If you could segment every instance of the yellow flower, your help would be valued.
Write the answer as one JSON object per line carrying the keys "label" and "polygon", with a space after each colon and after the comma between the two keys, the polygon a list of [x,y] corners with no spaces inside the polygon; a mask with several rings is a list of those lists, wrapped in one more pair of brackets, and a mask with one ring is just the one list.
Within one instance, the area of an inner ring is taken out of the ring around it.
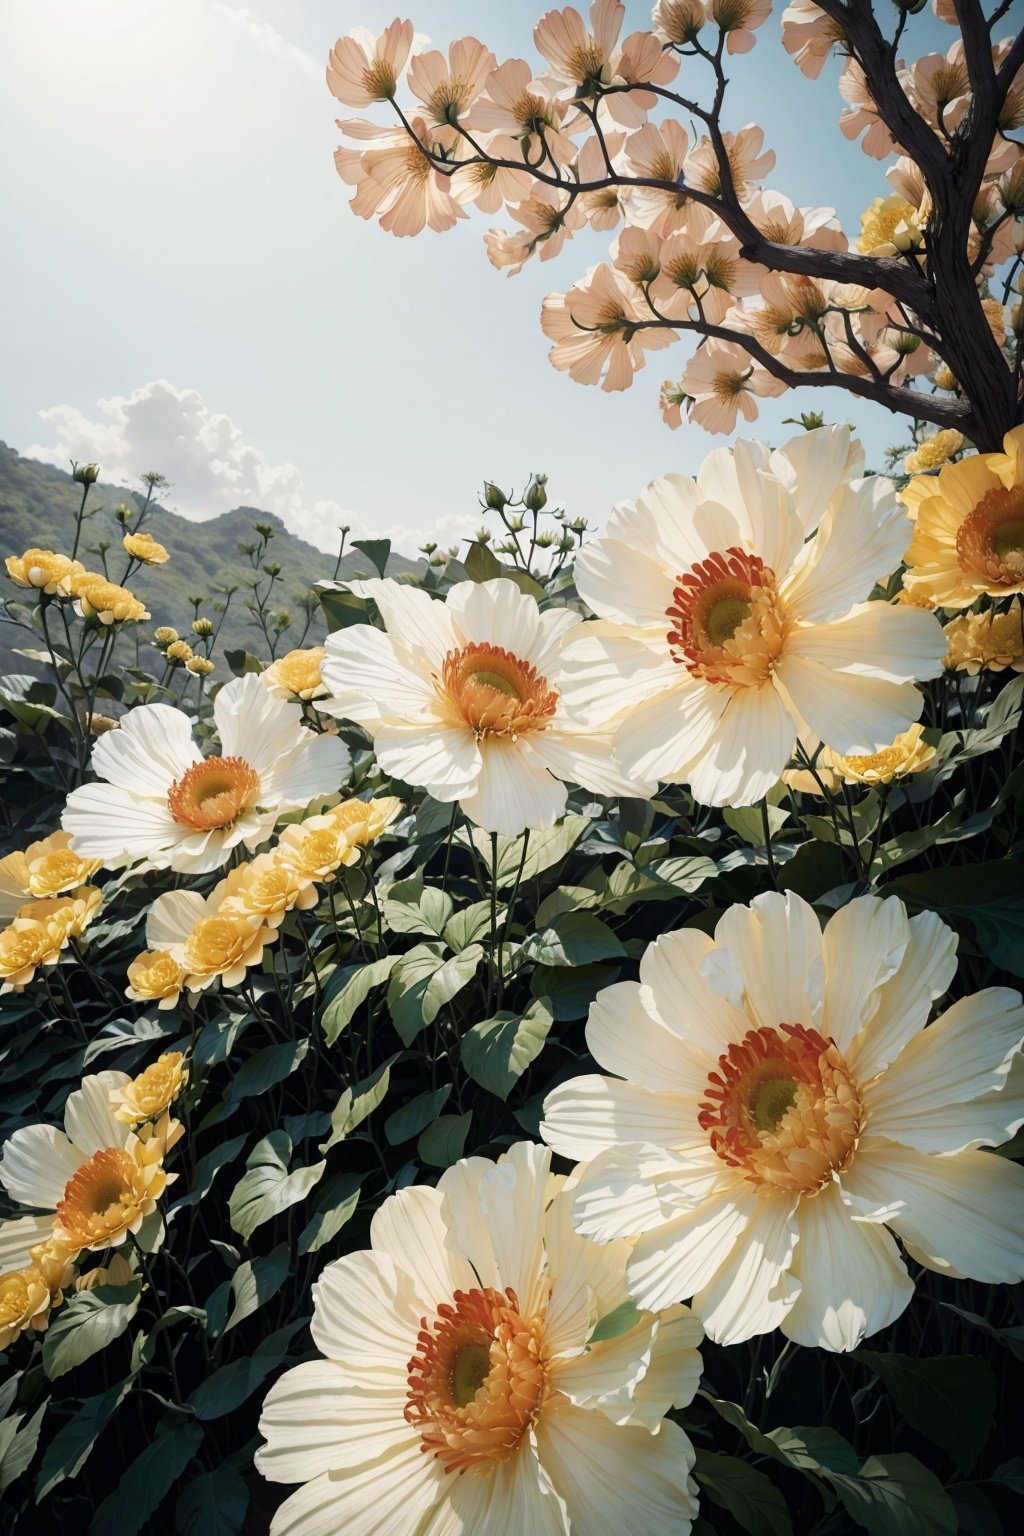
{"label": "yellow flower", "polygon": [[150,613],[145,607],[130,591],[98,575],[86,572],[83,576],[71,578],[71,591],[78,600],[83,617],[94,617],[105,626],[128,621],[135,622],[150,618]]}
{"label": "yellow flower", "polygon": [[905,457],[903,467],[906,474],[915,474],[940,467],[963,449],[965,442],[964,435],[953,429],[944,429],[922,440],[913,451]]}
{"label": "yellow flower", "polygon": [[287,912],[295,907],[305,910],[315,905],[318,899],[312,876],[278,856],[276,852],[262,854],[230,871],[213,893],[211,900],[216,903],[219,915],[246,922],[257,921],[278,928]]}
{"label": "yellow flower", "polygon": [[70,1253],[60,1243],[52,1240],[34,1246],[29,1252],[29,1263],[23,1268],[0,1276],[0,1348],[5,1350],[25,1331],[46,1331],[51,1311],[63,1301],[63,1288],[70,1283],[71,1273]]}
{"label": "yellow flower", "polygon": [[177,630],[170,626],[159,626],[154,633],[154,639],[157,645],[163,647],[168,646],[178,640],[179,636]]}
{"label": "yellow flower", "polygon": [[825,747],[820,755],[819,766],[833,771],[841,781],[871,785],[886,784],[905,776],[923,771],[930,766],[936,755],[936,749],[923,740],[923,727],[916,721],[908,730],[897,735],[889,747],[877,753],[868,755],[841,755]]}
{"label": "yellow flower", "polygon": [[238,986],[244,979],[246,970],[261,963],[264,948],[276,938],[275,929],[261,926],[256,920],[218,914],[199,919],[182,947],[181,963],[186,973],[186,987],[191,992],[203,991],[219,979],[224,986]]}
{"label": "yellow flower", "polygon": [[902,587],[896,594],[892,600],[894,604],[919,608],[928,611],[933,611],[936,605],[932,599],[923,594],[914,592]]}
{"label": "yellow flower", "polygon": [[186,669],[190,674],[200,676],[207,676],[215,669],[215,663],[208,658],[193,654],[185,663]]}
{"label": "yellow flower", "polygon": [[46,898],[58,895],[82,884],[90,878],[101,865],[101,860],[83,859],[69,849],[70,833],[58,831],[0,860],[0,919],[11,919],[24,904],[26,897]]}
{"label": "yellow flower", "polygon": [[937,388],[947,392],[951,392],[957,389],[958,385],[955,375],[947,365],[943,363],[937,367],[933,376]]}
{"label": "yellow flower", "polygon": [[976,454],[941,468],[937,475],[917,476],[901,493],[910,517],[916,516],[915,530],[905,557],[904,586],[931,598],[937,605],[949,608],[969,608],[982,593],[998,598],[1024,591],[1024,425],[1006,434],[1003,454]]}
{"label": "yellow flower", "polygon": [[156,1119],[165,1112],[186,1086],[189,1075],[188,1066],[181,1051],[163,1054],[139,1075],[127,1083],[111,1089],[110,1098],[116,1119],[122,1123],[133,1126],[143,1121]]}
{"label": "yellow flower", "polygon": [[72,578],[85,570],[78,561],[48,550],[32,548],[19,557],[11,556],[6,558],[5,563],[8,574],[17,585],[38,589],[49,595],[68,595]]}
{"label": "yellow flower", "polygon": [[147,532],[125,534],[122,541],[124,549],[130,556],[146,565],[155,565],[167,562],[169,558],[169,552]]}
{"label": "yellow flower", "polygon": [[62,895],[34,900],[22,906],[17,913],[18,918],[56,924],[63,929],[69,939],[81,936],[98,912],[102,899],[102,891],[96,886],[84,885]]}
{"label": "yellow flower", "polygon": [[895,194],[885,198],[876,198],[861,215],[861,233],[857,241],[859,252],[880,257],[890,256],[919,247],[923,240],[922,225],[924,221],[919,210],[911,203]]}
{"label": "yellow flower", "polygon": [[75,915],[75,904],[57,900],[31,903],[21,909],[12,922],[0,932],[0,995],[9,991],[20,991],[31,982],[37,969],[56,964],[62,951],[70,942]]}
{"label": "yellow flower", "polygon": [[1024,615],[1018,606],[1007,612],[999,614],[991,610],[981,613],[970,612],[959,615],[944,627],[948,648],[945,665],[948,670],[964,672],[973,677],[983,670],[997,672],[1009,669],[1024,673]]}
{"label": "yellow flower", "polygon": [[128,965],[126,995],[134,1000],[145,1002],[156,1001],[159,1010],[166,1010],[175,1007],[185,981],[185,971],[176,958],[167,950],[144,950]]}
{"label": "yellow flower", "polygon": [[193,654],[191,646],[185,640],[177,639],[169,644],[165,653],[167,660],[173,663],[185,663],[192,659]]}
{"label": "yellow flower", "polygon": [[286,827],[280,838],[276,854],[281,863],[293,871],[297,878],[308,881],[328,882],[334,879],[339,867],[354,864],[358,858],[357,844],[352,832],[338,823],[330,813],[309,818],[304,822]]}
{"label": "yellow flower", "polygon": [[121,1252],[112,1255],[108,1264],[96,1267],[77,1277],[75,1281],[75,1291],[90,1290],[100,1286],[108,1286],[121,1287],[129,1284],[135,1279],[135,1272],[130,1262]]}
{"label": "yellow flower", "polygon": [[203,637],[210,637],[214,632],[214,625],[210,619],[203,617],[197,617],[193,622],[191,627],[193,632],[198,636]]}
{"label": "yellow flower", "polygon": [[269,666],[261,675],[263,682],[274,692],[281,695],[307,700],[326,695],[329,691],[321,678],[321,667],[325,654],[324,647],[317,647],[292,650]]}
{"label": "yellow flower", "polygon": [[402,809],[402,803],[397,797],[387,796],[368,801],[349,799],[325,813],[325,817],[349,834],[354,846],[363,846],[375,841],[398,816]]}
{"label": "yellow flower", "polygon": [[165,1115],[158,1127],[145,1127],[150,1134],[129,1134],[123,1147],[111,1146],[95,1152],[70,1179],[56,1208],[55,1236],[77,1251],[120,1245],[155,1208],[166,1187],[176,1176],[164,1171],[163,1157],[184,1131],[180,1123]]}

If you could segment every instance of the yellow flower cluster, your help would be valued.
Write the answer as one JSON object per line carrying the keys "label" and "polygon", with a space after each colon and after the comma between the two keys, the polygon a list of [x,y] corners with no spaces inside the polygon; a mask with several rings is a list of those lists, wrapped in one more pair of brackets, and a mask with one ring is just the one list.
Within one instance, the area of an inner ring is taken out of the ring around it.
{"label": "yellow flower cluster", "polygon": [[20,991],[32,981],[37,970],[56,964],[72,939],[81,936],[98,911],[103,895],[98,886],[82,885],[61,894],[32,900],[18,908],[14,917],[0,933],[0,995],[10,991]]}
{"label": "yellow flower cluster", "polygon": [[965,447],[964,435],[953,429],[944,429],[922,440],[913,451],[904,458],[903,467],[906,474],[916,474],[939,468]]}
{"label": "yellow flower cluster", "polygon": [[83,617],[94,617],[105,626],[127,622],[136,622],[148,619],[152,616],[142,603],[129,590],[94,573],[85,572],[71,576],[69,584],[71,595],[77,599]]}
{"label": "yellow flower cluster", "polygon": [[924,219],[919,209],[907,200],[895,194],[885,198],[875,199],[861,215],[861,233],[857,241],[858,250],[865,254],[881,257],[890,256],[917,248],[922,244]]}
{"label": "yellow flower cluster", "polygon": [[29,1252],[29,1262],[25,1267],[0,1275],[0,1349],[6,1350],[24,1331],[43,1332],[48,1327],[51,1311],[63,1301],[63,1289],[70,1284],[72,1269],[70,1251],[60,1242],[50,1239],[32,1247]]}
{"label": "yellow flower cluster", "polygon": [[25,898],[45,898],[57,896],[87,882],[101,866],[102,860],[83,858],[70,849],[70,833],[58,831],[0,860],[0,904],[8,892],[17,894],[20,906]]}
{"label": "yellow flower cluster", "polygon": [[145,565],[155,565],[165,563],[169,558],[169,552],[147,532],[126,533],[122,541],[125,551],[134,559]]}
{"label": "yellow flower cluster", "polygon": [[830,794],[839,793],[843,784],[884,785],[929,768],[936,757],[936,749],[923,739],[923,727],[917,721],[906,731],[896,736],[890,746],[876,753],[867,755],[842,755],[823,745],[813,771],[805,769],[786,770],[783,781],[791,788],[803,793],[820,796],[823,790]]}
{"label": "yellow flower cluster", "polygon": [[72,578],[86,574],[81,563],[61,554],[45,549],[31,548],[21,556],[8,556],[5,563],[8,574],[17,585],[34,588],[48,595],[70,596]]}
{"label": "yellow flower cluster", "polygon": [[140,1074],[122,1086],[112,1089],[110,1096],[116,1119],[120,1122],[133,1127],[145,1121],[160,1119],[187,1086],[189,1074],[187,1064],[181,1051],[163,1054]]}
{"label": "yellow flower cluster", "polygon": [[333,882],[340,868],[357,862],[360,848],[375,840],[399,814],[402,803],[391,796],[369,801],[349,800],[327,812],[286,828],[275,848],[233,868],[215,888],[203,910],[178,942],[142,952],[128,968],[127,996],[166,1009],[175,1006],[182,992],[199,993],[217,982],[227,987],[240,985],[248,969],[261,964],[264,949],[274,941],[287,912],[315,907],[318,897],[315,885]]}
{"label": "yellow flower cluster", "polygon": [[1016,606],[1006,612],[998,613],[994,610],[961,613],[943,628],[949,648],[944,662],[947,669],[974,676],[983,670],[997,672],[1008,670],[1024,672],[1024,610]]}
{"label": "yellow flower cluster", "polygon": [[292,650],[269,666],[261,675],[263,681],[271,691],[284,696],[306,700],[322,697],[330,691],[321,680],[321,667],[325,654],[324,647],[317,647]]}

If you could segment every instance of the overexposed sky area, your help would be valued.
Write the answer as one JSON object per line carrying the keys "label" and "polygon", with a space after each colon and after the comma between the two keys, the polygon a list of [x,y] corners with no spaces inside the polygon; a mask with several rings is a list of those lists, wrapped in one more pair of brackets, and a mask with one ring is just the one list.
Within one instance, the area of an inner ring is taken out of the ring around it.
{"label": "overexposed sky area", "polygon": [[[693,470],[721,440],[695,427],[667,430],[656,409],[660,381],[681,371],[692,341],[654,356],[625,395],[581,387],[551,368],[538,317],[544,293],[569,286],[606,248],[608,236],[576,238],[557,259],[510,279],[489,267],[481,237],[494,218],[475,214],[447,234],[400,241],[351,215],[333,162],[336,117],[357,115],[332,100],[322,79],[328,50],[338,35],[361,23],[378,32],[396,13],[390,0],[52,0],[0,0],[0,154],[5,212],[0,268],[6,313],[0,380],[0,438],[53,462],[95,458],[112,478],[158,468],[173,480],[172,506],[200,518],[246,502],[276,512],[301,535],[329,549],[341,519],[411,547],[430,536],[446,543],[477,525],[476,492],[485,476],[513,485],[544,469],[554,498],[595,522],[659,473]],[[781,48],[778,2],[752,53],[731,59],[726,127],[759,122],[779,159],[767,183],[803,204],[835,206],[848,231],[871,198],[889,193],[883,167],[841,138],[834,60],[817,83],[804,79]],[[465,33],[480,36],[501,59],[520,55],[540,67],[530,34],[544,6],[518,0],[420,0],[405,11],[436,48]],[[813,408],[857,424],[874,459],[899,432],[885,413],[830,390],[766,402],[756,431],[780,441],[782,418]],[[955,34],[926,11],[909,19],[903,51],[910,57],[949,46]],[[628,4],[626,32],[650,25],[650,5]],[[883,0],[884,25],[897,13]]]}

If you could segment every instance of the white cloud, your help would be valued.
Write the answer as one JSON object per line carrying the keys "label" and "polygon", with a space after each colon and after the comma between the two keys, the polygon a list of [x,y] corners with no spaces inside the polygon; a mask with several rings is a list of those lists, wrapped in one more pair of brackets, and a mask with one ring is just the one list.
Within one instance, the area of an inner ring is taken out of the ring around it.
{"label": "white cloud", "polygon": [[220,0],[214,0],[213,11],[246,34],[259,50],[265,54],[281,58],[297,66],[310,78],[322,82],[325,67],[305,50],[287,39],[269,23],[246,8],[229,5]]}
{"label": "white cloud", "polygon": [[[294,463],[272,463],[261,449],[249,442],[230,416],[211,411],[198,390],[180,389],[167,380],[153,380],[132,393],[99,400],[95,418],[65,403],[38,412],[50,431],[52,440],[25,448],[26,455],[65,468],[70,460],[98,463],[104,481],[131,486],[145,471],[158,470],[172,482],[166,503],[185,517],[199,522],[242,505],[277,514],[293,533],[331,554],[338,548],[338,524],[350,524],[353,537],[390,537],[395,548],[413,555],[426,538],[422,530],[399,525],[371,526],[358,514],[331,500],[309,497],[301,470]],[[475,532],[481,520],[475,517],[445,516],[431,537],[446,546]]]}

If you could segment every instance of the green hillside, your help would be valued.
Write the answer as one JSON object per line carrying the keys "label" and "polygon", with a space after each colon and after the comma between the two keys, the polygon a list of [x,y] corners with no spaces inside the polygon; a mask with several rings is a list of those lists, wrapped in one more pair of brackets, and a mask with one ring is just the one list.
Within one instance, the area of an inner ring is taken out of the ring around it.
{"label": "green hillside", "polygon": [[[153,615],[143,634],[160,625],[171,625],[187,636],[194,612],[190,598],[203,596],[202,613],[217,621],[214,603],[225,601],[218,588],[236,586],[219,637],[217,650],[245,647],[263,656],[267,645],[243,603],[258,575],[266,588],[267,579],[254,569],[238,545],[255,543],[254,522],[269,526],[274,532],[263,561],[279,561],[281,569],[270,607],[290,612],[293,626],[285,632],[278,647],[279,654],[298,644],[307,617],[303,604],[315,583],[333,577],[335,560],[289,532],[277,516],[243,506],[200,523],[158,506],[144,525],[172,556],[165,565],[139,570],[129,584]],[[39,546],[70,554],[81,488],[68,473],[24,456],[0,441],[0,558]],[[86,521],[78,557],[87,565],[101,571],[100,542],[109,542],[108,558],[111,579],[119,580],[125,561],[120,545],[123,530],[113,515],[117,503],[140,504],[138,493],[101,480],[91,490],[87,508],[96,509]],[[31,639],[9,624],[0,624],[0,667],[21,672],[34,669],[23,658],[12,654],[13,647],[32,644]],[[365,554],[345,554],[339,579],[376,574]],[[387,567],[389,576],[414,568],[415,561],[392,554]],[[323,638],[324,627],[317,607],[305,644],[315,644]],[[15,592],[5,575],[0,575],[7,596]]]}

